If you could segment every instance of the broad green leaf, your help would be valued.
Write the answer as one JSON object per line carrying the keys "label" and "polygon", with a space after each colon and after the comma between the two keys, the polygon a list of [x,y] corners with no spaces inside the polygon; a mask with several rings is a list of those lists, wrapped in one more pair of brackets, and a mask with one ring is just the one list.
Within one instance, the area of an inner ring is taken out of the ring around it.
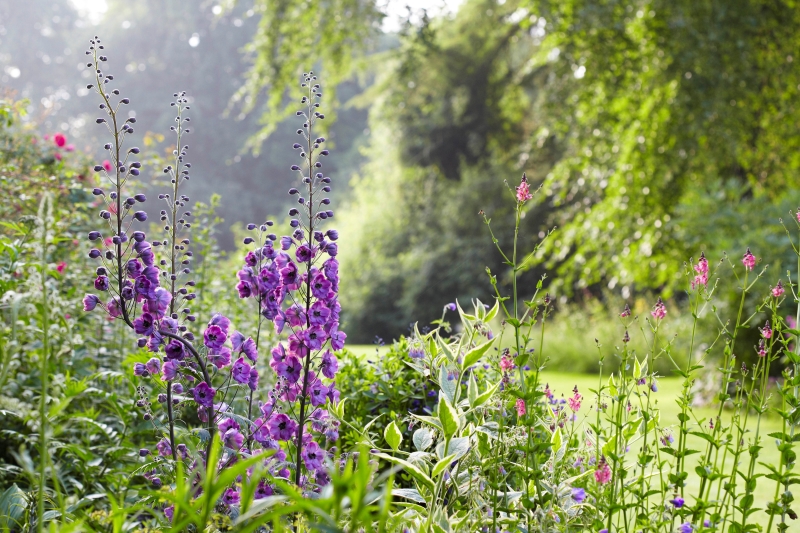
{"label": "broad green leaf", "polygon": [[402,434],[395,421],[393,421],[388,425],[387,425],[384,431],[384,438],[388,445],[395,451],[397,451],[402,441]]}
{"label": "broad green leaf", "polygon": [[378,453],[373,456],[381,458],[389,462],[403,467],[407,473],[413,477],[418,482],[430,490],[434,490],[435,485],[432,479],[418,467],[400,458],[382,453]]}
{"label": "broad green leaf", "polygon": [[452,454],[442,459],[435,465],[431,475],[432,478],[435,479],[457,458],[455,454]]}
{"label": "broad green leaf", "polygon": [[557,426],[551,437],[551,445],[554,452],[559,450],[561,448],[562,438],[561,434],[560,427]]}
{"label": "broad green leaf", "polygon": [[487,342],[468,351],[463,358],[462,369],[468,368],[476,363],[487,351],[493,344],[495,339],[492,339]]}
{"label": "broad green leaf", "polygon": [[415,446],[418,451],[423,451],[430,447],[433,443],[433,434],[429,429],[425,428],[420,428],[415,431],[413,435],[413,442]]}
{"label": "broad green leaf", "polygon": [[470,374],[468,381],[468,387],[467,394],[470,407],[474,408],[477,399],[479,394],[478,389],[477,383],[475,380],[474,374]]}
{"label": "broad green leaf", "polygon": [[458,431],[459,423],[459,415],[456,409],[444,396],[440,396],[439,400],[438,409],[439,420],[441,421],[443,431],[446,438],[450,438]]}

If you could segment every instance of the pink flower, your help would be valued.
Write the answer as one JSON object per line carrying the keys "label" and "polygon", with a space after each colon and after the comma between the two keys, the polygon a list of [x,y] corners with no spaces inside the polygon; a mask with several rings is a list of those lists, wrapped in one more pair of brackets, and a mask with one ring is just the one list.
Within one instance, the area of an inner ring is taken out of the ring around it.
{"label": "pink flower", "polygon": [[694,266],[695,271],[701,274],[707,274],[709,269],[707,260],[704,255],[704,252],[701,252],[701,255],[699,259],[698,264]]}
{"label": "pink flower", "polygon": [[516,401],[516,405],[515,405],[518,417],[523,417],[526,413],[526,406],[524,400],[520,399],[519,397]]}
{"label": "pink flower", "polygon": [[66,263],[62,261],[63,262],[59,262],[56,267],[56,271],[60,274],[62,274],[64,271],[67,265]]}
{"label": "pink flower", "polygon": [[109,172],[112,170],[112,166],[109,160],[104,160],[102,163],[102,165],[107,172]]}
{"label": "pink flower", "polygon": [[769,321],[767,321],[764,327],[759,329],[759,332],[760,330],[762,336],[766,339],[770,339],[772,335],[773,332],[770,325]]}
{"label": "pink flower", "polygon": [[756,258],[751,252],[748,247],[742,259],[742,262],[746,269],[747,270],[753,270],[756,263]]}
{"label": "pink flower", "polygon": [[651,314],[654,318],[658,319],[662,319],[666,316],[667,312],[665,305],[660,297],[659,298],[652,311],[651,310]]}
{"label": "pink flower", "polygon": [[62,156],[60,152],[55,152],[54,156],[56,160],[60,161],[62,160]]}
{"label": "pink flower", "polygon": [[501,358],[500,363],[500,367],[503,372],[507,372],[511,370],[513,367],[513,362],[510,358],[505,355],[504,354]]}
{"label": "pink flower", "polygon": [[781,281],[779,280],[776,286],[771,289],[771,292],[773,297],[778,298],[782,296],[785,292],[785,290],[782,285]]}
{"label": "pink flower", "polygon": [[577,385],[573,390],[573,396],[568,399],[568,403],[569,407],[573,412],[577,412],[581,406],[582,396],[578,392]]}
{"label": "pink flower", "polygon": [[61,147],[60,148],[65,146],[67,140],[65,135],[61,133],[57,133],[53,136],[53,140],[56,145],[56,146]]}
{"label": "pink flower", "polygon": [[518,202],[523,203],[528,200],[532,199],[532,195],[530,192],[529,185],[525,174],[524,173],[520,185],[516,189],[516,197]]}
{"label": "pink flower", "polygon": [[759,341],[757,353],[759,357],[764,357],[767,355],[767,351],[765,342],[764,338]]}
{"label": "pink flower", "polygon": [[596,481],[601,484],[607,484],[611,479],[612,474],[611,470],[606,461],[604,457],[601,457],[600,463],[594,474]]}
{"label": "pink flower", "polygon": [[626,302],[626,304],[622,312],[621,314],[620,312],[620,317],[623,318],[629,317],[631,314],[631,310],[628,304]]}
{"label": "pink flower", "polygon": [[67,146],[66,144],[65,151],[68,152],[72,152],[75,150],[75,146],[72,144],[68,144]]}

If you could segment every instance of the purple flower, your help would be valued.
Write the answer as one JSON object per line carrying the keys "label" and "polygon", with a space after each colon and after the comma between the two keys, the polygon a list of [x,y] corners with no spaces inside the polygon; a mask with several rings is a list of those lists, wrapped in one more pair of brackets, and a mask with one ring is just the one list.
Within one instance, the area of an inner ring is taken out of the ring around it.
{"label": "purple flower", "polygon": [[137,259],[132,259],[127,262],[126,266],[127,274],[131,279],[135,279],[142,274],[143,267],[141,262]]}
{"label": "purple flower", "polygon": [[327,321],[331,313],[330,309],[321,301],[316,301],[311,307],[309,311],[309,321],[311,325],[318,326],[323,326]]}
{"label": "purple flower", "polygon": [[234,331],[230,337],[231,342],[233,351],[240,351],[242,345],[245,340],[244,335],[238,331]]}
{"label": "purple flower", "polygon": [[245,264],[251,267],[252,267],[256,266],[258,262],[258,258],[254,252],[250,251],[246,254],[245,259]]}
{"label": "purple flower", "polygon": [[247,338],[241,345],[241,352],[249,359],[254,363],[257,361],[258,355],[257,349],[255,341],[251,338]]}
{"label": "purple flower", "polygon": [[218,350],[222,348],[227,338],[225,331],[218,325],[210,325],[204,332],[204,344],[211,350]]}
{"label": "purple flower", "polygon": [[668,501],[676,508],[682,508],[684,505],[685,501],[684,499],[680,497],[676,497],[676,498]]}
{"label": "purple flower", "polygon": [[165,314],[168,307],[172,299],[171,293],[166,288],[158,287],[152,291],[151,296],[145,303],[143,306],[143,310],[150,313],[157,318],[162,318]]}
{"label": "purple flower", "polygon": [[310,261],[312,257],[312,252],[310,248],[305,244],[304,244],[297,248],[295,254],[297,261],[302,263],[306,263]]}
{"label": "purple flower", "polygon": [[149,375],[149,373],[146,367],[143,363],[134,363],[134,375],[137,376],[145,376]]}
{"label": "purple flower", "polygon": [[328,299],[331,288],[331,282],[326,279],[322,274],[317,274],[313,279],[311,283],[311,290],[314,297],[321,299]]}
{"label": "purple flower", "polygon": [[152,315],[146,312],[140,316],[136,318],[133,322],[134,330],[137,334],[150,336],[154,330],[154,319]]}
{"label": "purple flower", "polygon": [[303,337],[306,345],[312,350],[319,350],[327,339],[327,336],[324,330],[318,326],[313,326],[303,332]]}
{"label": "purple flower", "polygon": [[329,391],[328,389],[320,380],[316,379],[310,384],[309,388],[309,392],[312,406],[318,407],[316,406],[324,405],[327,401],[327,395]]}
{"label": "purple flower", "polygon": [[173,521],[174,513],[174,505],[171,505],[164,508],[164,514],[170,523]]}
{"label": "purple flower", "polygon": [[96,295],[92,294],[86,294],[83,300],[83,305],[84,311],[93,311],[99,303],[100,299]]}
{"label": "purple flower", "polygon": [[334,379],[335,375],[338,370],[338,362],[335,356],[328,350],[326,350],[322,357],[321,364],[320,368],[323,375],[330,379]]}
{"label": "purple flower", "polygon": [[252,294],[252,288],[249,282],[244,281],[240,281],[236,286],[240,298],[244,299],[250,297]]}
{"label": "purple flower", "polygon": [[104,275],[99,275],[94,281],[94,286],[96,290],[103,291],[107,291],[109,287],[109,282],[108,277]]}
{"label": "purple flower", "polygon": [[202,382],[192,390],[195,401],[203,407],[212,407],[213,403],[213,399],[217,391],[204,382]]}
{"label": "purple flower", "polygon": [[221,328],[227,337],[231,324],[229,319],[221,314],[217,313],[211,319],[208,324],[210,326],[217,326]]}
{"label": "purple flower", "polygon": [[298,271],[295,263],[289,262],[286,267],[282,268],[280,271],[282,282],[284,286],[287,290],[296,290],[298,287]]}
{"label": "purple flower", "polygon": [[345,333],[337,330],[333,330],[330,335],[331,343],[331,347],[336,351],[343,349],[345,343],[346,335]]}
{"label": "purple flower", "polygon": [[455,303],[447,303],[449,304],[445,305],[445,310],[454,311],[458,310],[457,309],[457,307]]}
{"label": "purple flower", "polygon": [[572,499],[579,503],[583,502],[586,498],[586,494],[585,489],[581,488],[573,488],[571,491],[571,495]]}
{"label": "purple flower", "polygon": [[263,268],[260,272],[257,280],[260,292],[265,292],[276,289],[281,279],[280,274],[275,269],[269,268]]}
{"label": "purple flower", "polygon": [[690,522],[685,522],[679,526],[679,532],[682,533],[692,533],[694,529]]}
{"label": "purple flower", "polygon": [[184,359],[185,353],[183,344],[180,341],[172,339],[166,346],[165,349],[165,354],[168,360],[180,360]]}
{"label": "purple flower", "polygon": [[293,239],[288,236],[284,236],[280,238],[281,249],[285,251],[290,249],[293,243]]}
{"label": "purple flower", "polygon": [[166,438],[162,438],[157,444],[156,447],[160,456],[164,457],[168,457],[172,455],[172,449],[169,443]]}
{"label": "purple flower", "polygon": [[223,494],[222,499],[223,503],[229,506],[236,505],[240,502],[240,494],[238,490],[231,488],[227,488]]}
{"label": "purple flower", "polygon": [[297,357],[289,356],[282,361],[277,363],[275,370],[279,376],[284,378],[291,383],[295,383],[299,380],[302,370],[302,363]]}
{"label": "purple flower", "polygon": [[162,381],[170,381],[176,378],[178,374],[179,367],[179,363],[177,361],[169,360],[163,364],[162,369]]}
{"label": "purple flower", "polygon": [[305,465],[308,470],[316,470],[321,468],[323,464],[324,453],[316,442],[312,441],[304,446],[301,455]]}
{"label": "purple flower", "polygon": [[249,364],[245,362],[244,358],[240,357],[233,365],[232,370],[232,377],[237,383],[241,383],[243,384],[248,383],[250,370],[251,368]]}
{"label": "purple flower", "polygon": [[274,494],[274,489],[264,480],[260,480],[254,495],[254,499],[262,499],[270,496]]}
{"label": "purple flower", "polygon": [[219,369],[223,368],[231,363],[231,350],[224,346],[217,350],[210,350],[208,354],[208,361],[210,362]]}
{"label": "purple flower", "polygon": [[145,365],[145,367],[149,373],[149,374],[154,376],[160,373],[161,367],[161,361],[157,358],[153,357]]}
{"label": "purple flower", "polygon": [[258,371],[254,365],[250,370],[249,375],[248,383],[248,387],[253,391],[257,390],[259,377]]}
{"label": "purple flower", "polygon": [[222,437],[223,444],[227,447],[238,451],[242,447],[244,439],[242,434],[235,428],[231,428],[226,430]]}
{"label": "purple flower", "polygon": [[291,327],[298,327],[306,325],[306,316],[304,311],[299,305],[295,304],[287,309],[285,313],[286,319]]}
{"label": "purple flower", "polygon": [[274,416],[269,423],[270,436],[279,441],[286,441],[292,439],[296,432],[297,428],[297,423],[293,420],[289,418],[286,414],[281,413]]}

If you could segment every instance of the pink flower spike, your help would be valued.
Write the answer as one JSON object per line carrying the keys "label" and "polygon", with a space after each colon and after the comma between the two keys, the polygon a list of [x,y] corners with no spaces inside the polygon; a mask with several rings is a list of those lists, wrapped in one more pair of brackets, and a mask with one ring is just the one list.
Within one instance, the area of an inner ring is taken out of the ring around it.
{"label": "pink flower spike", "polygon": [[523,417],[526,413],[526,406],[524,400],[520,399],[519,397],[516,401],[516,405],[515,405],[518,417]]}
{"label": "pink flower spike", "polygon": [[600,484],[604,484],[608,483],[611,479],[612,474],[609,466],[604,457],[602,457],[597,469],[594,474],[596,481]]}
{"label": "pink flower spike", "polygon": [[520,185],[516,189],[516,197],[518,202],[523,203],[528,200],[532,198],[530,191],[529,185],[527,181],[526,175],[523,173],[522,179]]}
{"label": "pink flower spike", "polygon": [[747,270],[752,270],[755,266],[756,262],[756,258],[751,252],[748,247],[742,259],[742,262],[746,269]]}
{"label": "pink flower spike", "polygon": [[665,305],[660,297],[659,297],[657,302],[653,308],[651,314],[654,318],[658,319],[662,319],[666,316],[667,312]]}
{"label": "pink flower spike", "polygon": [[772,296],[776,298],[780,298],[785,292],[785,290],[782,285],[781,281],[779,279],[776,286],[771,289]]}

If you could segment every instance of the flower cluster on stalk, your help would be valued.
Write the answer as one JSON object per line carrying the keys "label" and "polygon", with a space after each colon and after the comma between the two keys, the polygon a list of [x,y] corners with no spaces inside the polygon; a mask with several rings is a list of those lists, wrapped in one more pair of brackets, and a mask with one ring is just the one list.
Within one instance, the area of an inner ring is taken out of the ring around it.
{"label": "flower cluster on stalk", "polygon": [[[139,148],[123,149],[125,138],[133,132],[134,118],[122,119],[121,109],[131,102],[109,87],[114,78],[100,68],[107,59],[98,38],[94,38],[86,54],[92,58],[87,66],[95,71],[95,83],[88,85],[101,96],[103,116],[95,121],[107,127],[113,140],[104,146],[109,158],[93,168],[109,184],[93,191],[99,201],[102,226],[87,236],[95,244],[88,256],[100,262],[93,284],[96,292],[84,296],[85,311],[104,310],[111,320],[120,319],[139,336],[138,346],[153,352],[149,361],[134,364],[133,374],[165,391],[157,396],[165,414],[155,417],[145,387],[140,387],[138,405],[159,436],[154,453],[163,460],[192,460],[191,469],[200,466],[185,443],[177,443],[175,407],[196,405],[199,420],[206,426],[207,437],[217,433],[224,448],[218,468],[234,463],[237,457],[266,453],[264,465],[273,476],[290,479],[303,488],[313,489],[327,483],[325,442],[338,439],[338,425],[323,407],[339,400],[334,380],[339,365],[333,352],[343,348],[346,336],[339,328],[337,231],[320,231],[321,222],[334,216],[329,207],[330,178],[319,173],[325,138],[312,136],[312,125],[325,117],[317,111],[321,91],[312,73],[305,75],[303,86],[308,88],[303,128],[298,130],[307,143],[301,150],[309,175],[301,178],[304,192],[299,201],[301,209],[291,209],[293,233],[280,239],[268,231],[273,222],[248,227],[259,232],[257,239],[248,236],[245,244],[258,244],[247,255],[236,286],[240,297],[256,299],[260,316],[273,322],[277,333],[288,332],[287,341],[272,348],[270,365],[277,375],[276,385],[257,406],[260,417],[252,419],[253,399],[258,390],[258,333],[252,338],[236,330],[226,316],[214,314],[197,337],[189,328],[197,321],[189,306],[196,297],[191,272],[189,197],[182,193],[181,185],[190,179],[186,145],[181,142],[190,119],[183,114],[190,108],[185,93],[174,94],[176,146],[173,163],[162,169],[172,183],[168,193],[158,195],[165,207],[159,212],[164,234],[155,241],[135,226],[148,220],[147,212],[135,208],[147,200],[142,193],[126,197],[125,186],[140,173],[141,163],[135,160]],[[249,407],[246,418],[233,412],[238,390],[244,390]],[[232,507],[240,501],[236,483],[226,490],[221,503]],[[259,482],[256,498],[272,495],[273,489],[265,478]],[[206,437],[206,449],[197,453],[205,461],[212,439]],[[155,472],[148,479],[160,487],[161,481]],[[144,458],[152,453],[146,447],[138,454]]]}

